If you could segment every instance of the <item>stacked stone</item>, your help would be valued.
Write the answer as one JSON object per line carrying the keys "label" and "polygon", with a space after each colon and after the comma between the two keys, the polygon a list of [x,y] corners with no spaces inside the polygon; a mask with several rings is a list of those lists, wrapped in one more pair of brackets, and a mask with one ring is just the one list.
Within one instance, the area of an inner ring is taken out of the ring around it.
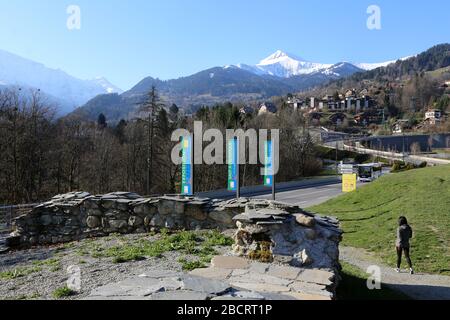
{"label": "stacked stone", "polygon": [[238,230],[235,237],[234,253],[253,259],[255,250],[261,250],[261,242],[269,243],[267,249],[273,261],[297,267],[335,270],[339,269],[339,244],[342,238],[342,232],[339,228],[339,222],[336,218],[314,216],[298,207],[272,202],[262,209],[260,204],[255,206],[251,202],[246,208],[245,213],[235,216],[234,219],[237,223]]}
{"label": "stacked stone", "polygon": [[55,196],[50,201],[37,206],[28,214],[18,217],[14,222],[15,231],[14,234],[21,237],[21,243],[25,243],[33,245],[38,244],[53,244],[70,241],[75,238],[78,238],[82,234],[83,216],[79,206],[89,194],[81,192],[77,192],[64,195]]}
{"label": "stacked stone", "polygon": [[14,238],[20,238],[21,245],[52,244],[74,241],[89,237],[99,237],[114,233],[144,233],[151,230],[164,228],[176,230],[183,229],[189,230],[204,229],[224,229],[235,228],[234,216],[244,212],[247,199],[230,201],[222,201],[172,195],[158,197],[144,198],[137,194],[128,192],[119,192],[96,196],[83,192],[74,192],[56,196],[49,201],[36,207],[29,213],[18,218],[14,222],[15,231]]}

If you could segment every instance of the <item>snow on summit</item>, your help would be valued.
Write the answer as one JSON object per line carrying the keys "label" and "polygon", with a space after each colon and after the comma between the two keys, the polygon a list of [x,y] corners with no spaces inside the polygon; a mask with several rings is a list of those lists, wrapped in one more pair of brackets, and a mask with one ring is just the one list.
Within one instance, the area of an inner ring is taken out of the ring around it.
{"label": "snow on summit", "polygon": [[260,62],[256,67],[264,71],[268,74],[275,76],[282,77],[290,77],[292,76],[310,74],[328,68],[332,66],[332,64],[326,64],[310,62],[306,61],[303,59],[284,52],[280,50],[276,51],[276,52]]}
{"label": "snow on summit", "polygon": [[104,78],[97,78],[93,80],[82,80],[74,77],[61,70],[49,68],[42,64],[21,57],[6,51],[0,50],[0,82],[4,86],[28,88],[31,89],[40,89],[43,94],[55,98],[59,101],[59,107],[58,114],[64,114],[72,111],[74,108],[84,104],[91,99],[100,94],[112,93],[116,92],[120,93],[122,91]]}

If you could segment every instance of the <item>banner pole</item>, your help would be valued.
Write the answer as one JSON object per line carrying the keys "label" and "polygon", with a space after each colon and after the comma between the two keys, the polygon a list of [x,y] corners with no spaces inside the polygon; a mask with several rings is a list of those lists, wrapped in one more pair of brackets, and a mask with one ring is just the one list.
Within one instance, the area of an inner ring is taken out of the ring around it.
{"label": "banner pole", "polygon": [[191,180],[192,196],[195,196],[195,178],[194,180],[195,174],[195,134],[193,133],[192,132],[191,141]]}
{"label": "banner pole", "polygon": [[236,184],[237,182],[236,195],[237,199],[241,198],[240,197],[240,170],[239,155],[240,155],[239,151],[240,149],[239,140],[238,138],[234,138],[236,139],[236,166],[237,170],[236,175]]}
{"label": "banner pole", "polygon": [[275,159],[274,155],[275,155],[274,151],[275,147],[273,141],[272,141],[271,146],[272,151],[271,149],[272,160],[271,158],[272,166],[272,200],[275,201],[276,199],[276,185],[275,187],[276,182],[274,168],[274,163]]}

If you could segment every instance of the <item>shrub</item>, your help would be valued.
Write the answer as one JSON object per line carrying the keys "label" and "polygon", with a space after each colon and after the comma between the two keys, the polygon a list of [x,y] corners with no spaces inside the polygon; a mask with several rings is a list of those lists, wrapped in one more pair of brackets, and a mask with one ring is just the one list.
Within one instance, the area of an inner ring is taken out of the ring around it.
{"label": "shrub", "polygon": [[183,271],[190,271],[201,268],[205,268],[207,266],[202,262],[197,260],[195,261],[189,261],[183,258],[179,259],[178,262],[182,264],[182,267]]}
{"label": "shrub", "polygon": [[57,299],[60,299],[65,297],[69,297],[77,294],[76,293],[76,292],[66,286],[65,286],[55,290],[53,293],[53,297]]}
{"label": "shrub", "polygon": [[35,267],[17,268],[12,270],[1,272],[0,273],[0,279],[9,280],[11,280],[19,278],[24,277],[31,274],[42,271],[42,268],[39,266],[33,266]]}

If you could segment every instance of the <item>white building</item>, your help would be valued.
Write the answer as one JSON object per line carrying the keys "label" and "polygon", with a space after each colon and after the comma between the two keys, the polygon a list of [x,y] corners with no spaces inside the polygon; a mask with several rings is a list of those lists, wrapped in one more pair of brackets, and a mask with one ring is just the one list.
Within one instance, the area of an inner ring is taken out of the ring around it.
{"label": "white building", "polygon": [[440,110],[434,109],[430,109],[432,110],[428,110],[425,115],[425,121],[427,121],[431,124],[434,125],[440,122],[442,117],[442,113]]}

